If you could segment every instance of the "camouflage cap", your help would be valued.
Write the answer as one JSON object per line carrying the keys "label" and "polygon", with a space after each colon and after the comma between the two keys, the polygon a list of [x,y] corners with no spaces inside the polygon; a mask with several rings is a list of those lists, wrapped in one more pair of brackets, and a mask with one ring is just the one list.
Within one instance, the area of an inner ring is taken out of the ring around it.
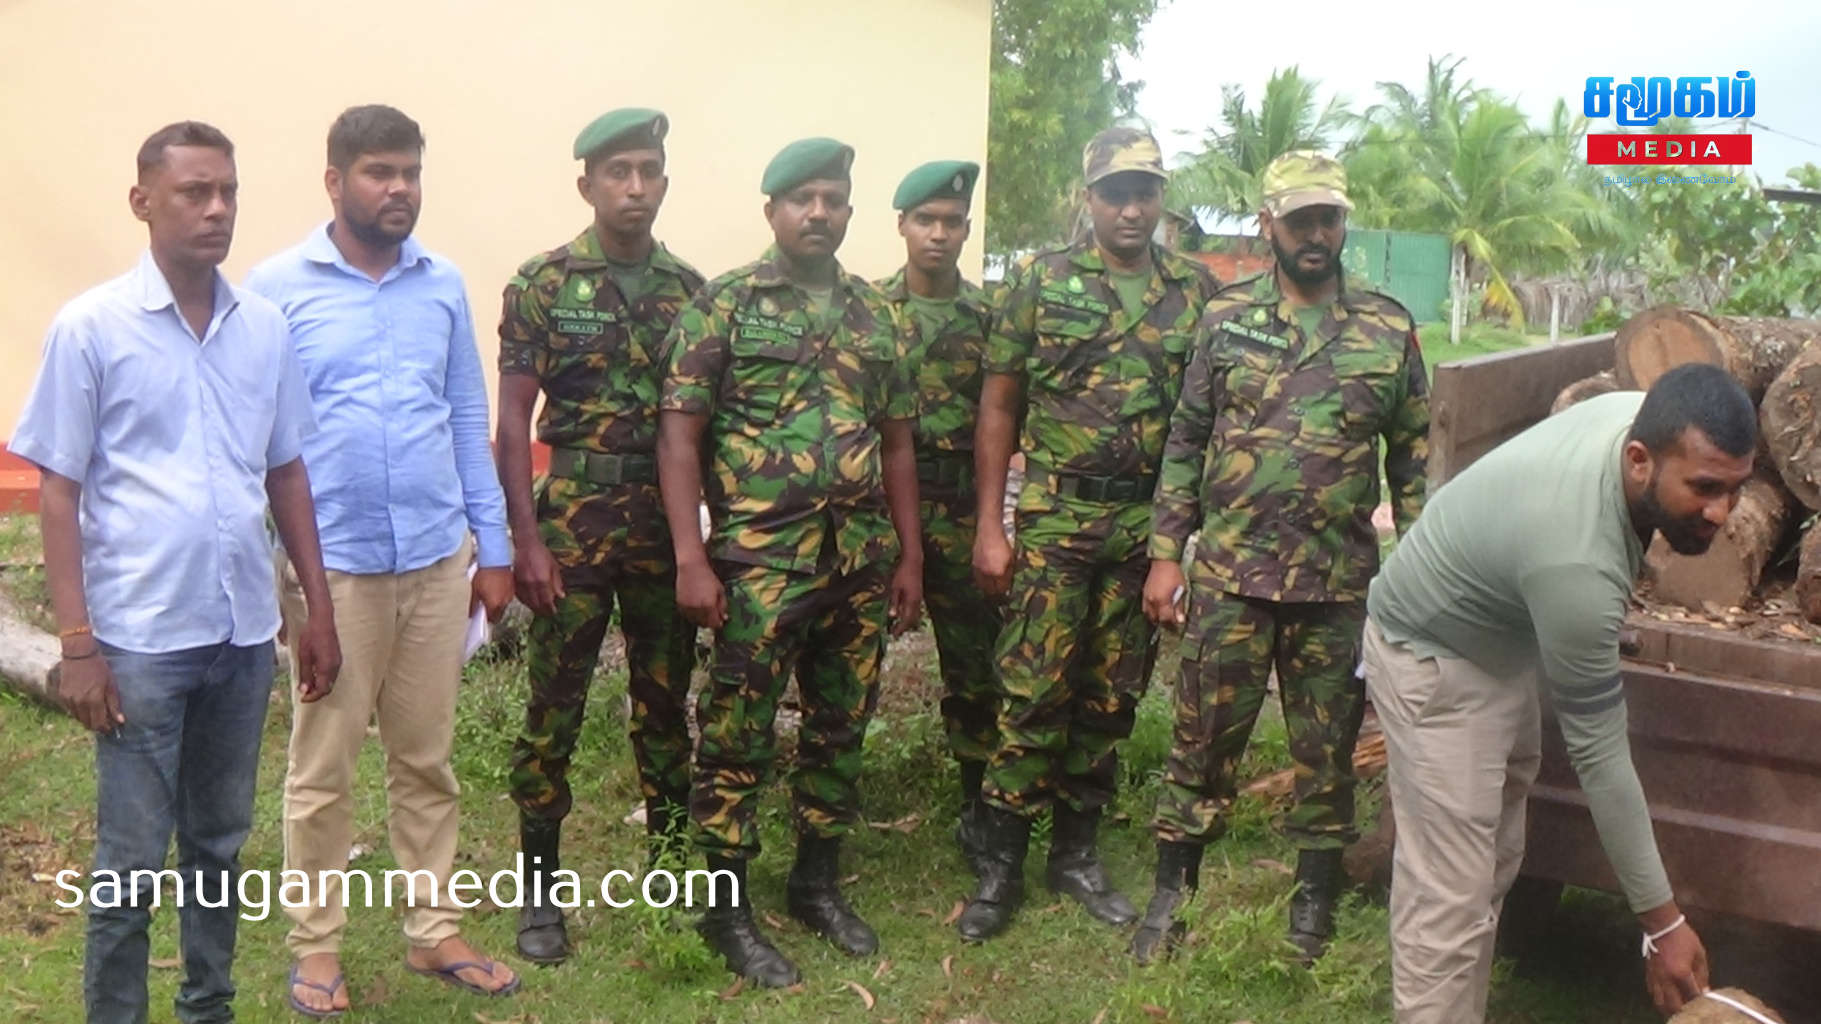
{"label": "camouflage cap", "polygon": [[1262,177],[1263,207],[1275,217],[1282,217],[1298,209],[1314,205],[1334,205],[1348,211],[1353,208],[1346,194],[1347,180],[1344,167],[1338,160],[1313,150],[1295,150],[1280,155],[1267,166]]}
{"label": "camouflage cap", "polygon": [[761,190],[764,195],[774,197],[791,190],[808,181],[820,178],[848,180],[855,153],[853,147],[832,138],[814,137],[795,141],[784,147],[767,166],[762,175]]}
{"label": "camouflage cap", "polygon": [[1163,165],[1160,146],[1149,132],[1136,128],[1119,126],[1103,130],[1087,143],[1083,151],[1083,170],[1084,184],[1090,186],[1111,175],[1129,171],[1140,172],[1167,180],[1168,174]]}
{"label": "camouflage cap", "polygon": [[577,159],[587,159],[612,145],[616,151],[627,149],[661,148],[668,129],[668,120],[662,112],[648,108],[620,108],[606,113],[595,119],[577,135],[573,148],[573,156]]}

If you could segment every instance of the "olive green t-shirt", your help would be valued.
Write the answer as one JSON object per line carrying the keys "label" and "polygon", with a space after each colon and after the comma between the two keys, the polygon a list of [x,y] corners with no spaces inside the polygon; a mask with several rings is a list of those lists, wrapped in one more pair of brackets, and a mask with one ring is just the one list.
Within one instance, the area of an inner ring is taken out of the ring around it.
{"label": "olive green t-shirt", "polygon": [[608,274],[613,280],[629,304],[637,301],[648,290],[648,280],[651,264],[649,258],[637,263],[622,263],[610,259],[606,261]]}
{"label": "olive green t-shirt", "polygon": [[1644,395],[1634,391],[1598,396],[1544,420],[1495,449],[1429,496],[1421,515],[1369,586],[1368,614],[1384,636],[1420,657],[1463,659],[1500,678],[1529,677],[1522,669],[1536,665],[1552,693],[1552,705],[1607,854],[1634,911],[1666,904],[1672,895],[1655,845],[1649,813],[1630,758],[1618,639],[1642,560],[1643,545],[1632,523],[1621,471],[1621,452]]}
{"label": "olive green t-shirt", "polygon": [[1295,307],[1295,315],[1305,339],[1311,339],[1315,337],[1321,323],[1326,316],[1331,304],[1324,303],[1316,305]]}
{"label": "olive green t-shirt", "polygon": [[1144,270],[1135,272],[1117,271],[1109,271],[1112,283],[1126,312],[1134,316],[1141,314],[1144,309],[1143,298],[1149,286],[1154,270],[1148,267]]}
{"label": "olive green t-shirt", "polygon": [[918,330],[919,337],[927,339],[939,332],[955,314],[957,303],[957,297],[939,298],[927,297],[909,293],[909,308]]}

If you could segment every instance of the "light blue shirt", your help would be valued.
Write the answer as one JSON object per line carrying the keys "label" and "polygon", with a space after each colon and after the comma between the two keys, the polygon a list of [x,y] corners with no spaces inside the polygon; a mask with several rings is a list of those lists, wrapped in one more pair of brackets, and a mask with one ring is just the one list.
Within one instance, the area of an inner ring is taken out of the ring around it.
{"label": "light blue shirt", "polygon": [[397,263],[377,282],[345,261],[324,226],[312,232],[301,244],[259,265],[247,278],[246,287],[273,300],[285,315],[308,382],[320,431],[304,444],[326,567],[352,574],[399,573],[423,568],[455,553],[470,529],[476,537],[479,567],[502,567],[512,564],[504,501],[488,441],[488,404],[465,286],[455,266],[407,238]]}
{"label": "light blue shirt", "polygon": [[61,310],[49,329],[40,370],[8,447],[14,454],[82,484],[79,514],[85,595],[95,637],[127,651],[161,653],[222,643],[249,646],[271,640],[280,625],[267,523],[266,473],[299,457],[302,437],[313,429],[309,395],[281,313],[259,296],[235,289],[217,272],[212,320],[200,340],[180,314],[169,285],[148,251],[133,270],[76,298]]}

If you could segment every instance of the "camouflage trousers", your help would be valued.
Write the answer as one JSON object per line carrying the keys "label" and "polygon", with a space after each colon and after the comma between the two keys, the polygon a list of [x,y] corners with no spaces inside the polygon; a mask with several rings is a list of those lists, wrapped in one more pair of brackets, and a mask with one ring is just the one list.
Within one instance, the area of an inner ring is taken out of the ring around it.
{"label": "camouflage trousers", "polygon": [[973,578],[972,557],[976,518],[973,495],[969,494],[926,496],[921,505],[924,555],[924,599],[936,643],[944,692],[940,705],[950,748],[958,761],[985,763],[997,744],[998,684],[994,670],[994,646],[1003,614],[999,606],[985,597]]}
{"label": "camouflage trousers", "polygon": [[1218,592],[1217,585],[1196,589],[1175,694],[1174,738],[1160,794],[1155,825],[1160,840],[1206,842],[1218,838],[1236,793],[1236,771],[1265,698],[1271,670],[1275,666],[1294,770],[1294,806],[1284,817],[1283,830],[1298,849],[1340,848],[1356,840],[1352,759],[1365,708],[1363,682],[1355,676],[1360,659],[1365,602],[1280,603]]}
{"label": "camouflage trousers", "polygon": [[530,684],[525,729],[513,746],[509,784],[512,797],[524,815],[561,821],[574,802],[567,773],[583,720],[587,696],[617,597],[628,668],[629,730],[642,793],[649,800],[686,801],[690,779],[687,698],[695,657],[695,629],[676,609],[674,568],[668,533],[646,521],[633,526],[628,520],[656,513],[655,494],[585,496],[572,501],[569,492],[590,485],[551,480],[540,498],[540,535],[560,564],[565,592],[552,615],[535,615],[528,629],[526,655]]}
{"label": "camouflage trousers", "polygon": [[1131,735],[1137,702],[1148,682],[1157,654],[1155,632],[1142,610],[1142,588],[1148,571],[1149,503],[1103,504],[1057,498],[1049,508],[1018,511],[1015,571],[1007,620],[996,645],[1001,687],[1000,738],[982,790],[990,804],[1031,816],[1057,797],[1079,810],[1094,810],[1111,803],[1116,789],[1117,743]]}
{"label": "camouflage trousers", "polygon": [[726,590],[727,620],[716,636],[708,683],[698,695],[696,713],[699,731],[690,808],[703,850],[714,855],[751,858],[761,850],[755,818],[761,792],[770,780],[777,754],[774,718],[787,681],[794,672],[802,713],[790,783],[796,831],[827,838],[849,832],[858,821],[862,744],[875,707],[885,649],[889,568],[876,562],[846,573],[829,570],[806,574],[717,560],[714,567]]}

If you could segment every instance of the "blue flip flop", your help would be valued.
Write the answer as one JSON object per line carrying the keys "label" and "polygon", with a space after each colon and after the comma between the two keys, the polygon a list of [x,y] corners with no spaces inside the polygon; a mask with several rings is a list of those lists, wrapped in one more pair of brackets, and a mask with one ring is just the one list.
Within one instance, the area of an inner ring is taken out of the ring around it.
{"label": "blue flip flop", "polygon": [[345,985],[344,974],[338,973],[327,986],[300,978],[298,974],[298,965],[294,963],[290,969],[287,992],[289,1004],[294,1011],[307,1017],[318,1020],[327,1020],[342,1016],[346,1011],[342,1009],[318,1009],[305,1005],[297,999],[294,990],[298,985],[326,994],[332,998],[335,991]]}
{"label": "blue flip flop", "polygon": [[515,976],[511,982],[498,989],[489,989],[460,978],[459,972],[469,969],[478,969],[491,977],[498,962],[490,959],[484,962],[470,961],[460,961],[441,968],[421,968],[406,962],[407,969],[413,973],[437,979],[447,984],[489,997],[504,997],[514,994],[520,987],[522,978]]}

